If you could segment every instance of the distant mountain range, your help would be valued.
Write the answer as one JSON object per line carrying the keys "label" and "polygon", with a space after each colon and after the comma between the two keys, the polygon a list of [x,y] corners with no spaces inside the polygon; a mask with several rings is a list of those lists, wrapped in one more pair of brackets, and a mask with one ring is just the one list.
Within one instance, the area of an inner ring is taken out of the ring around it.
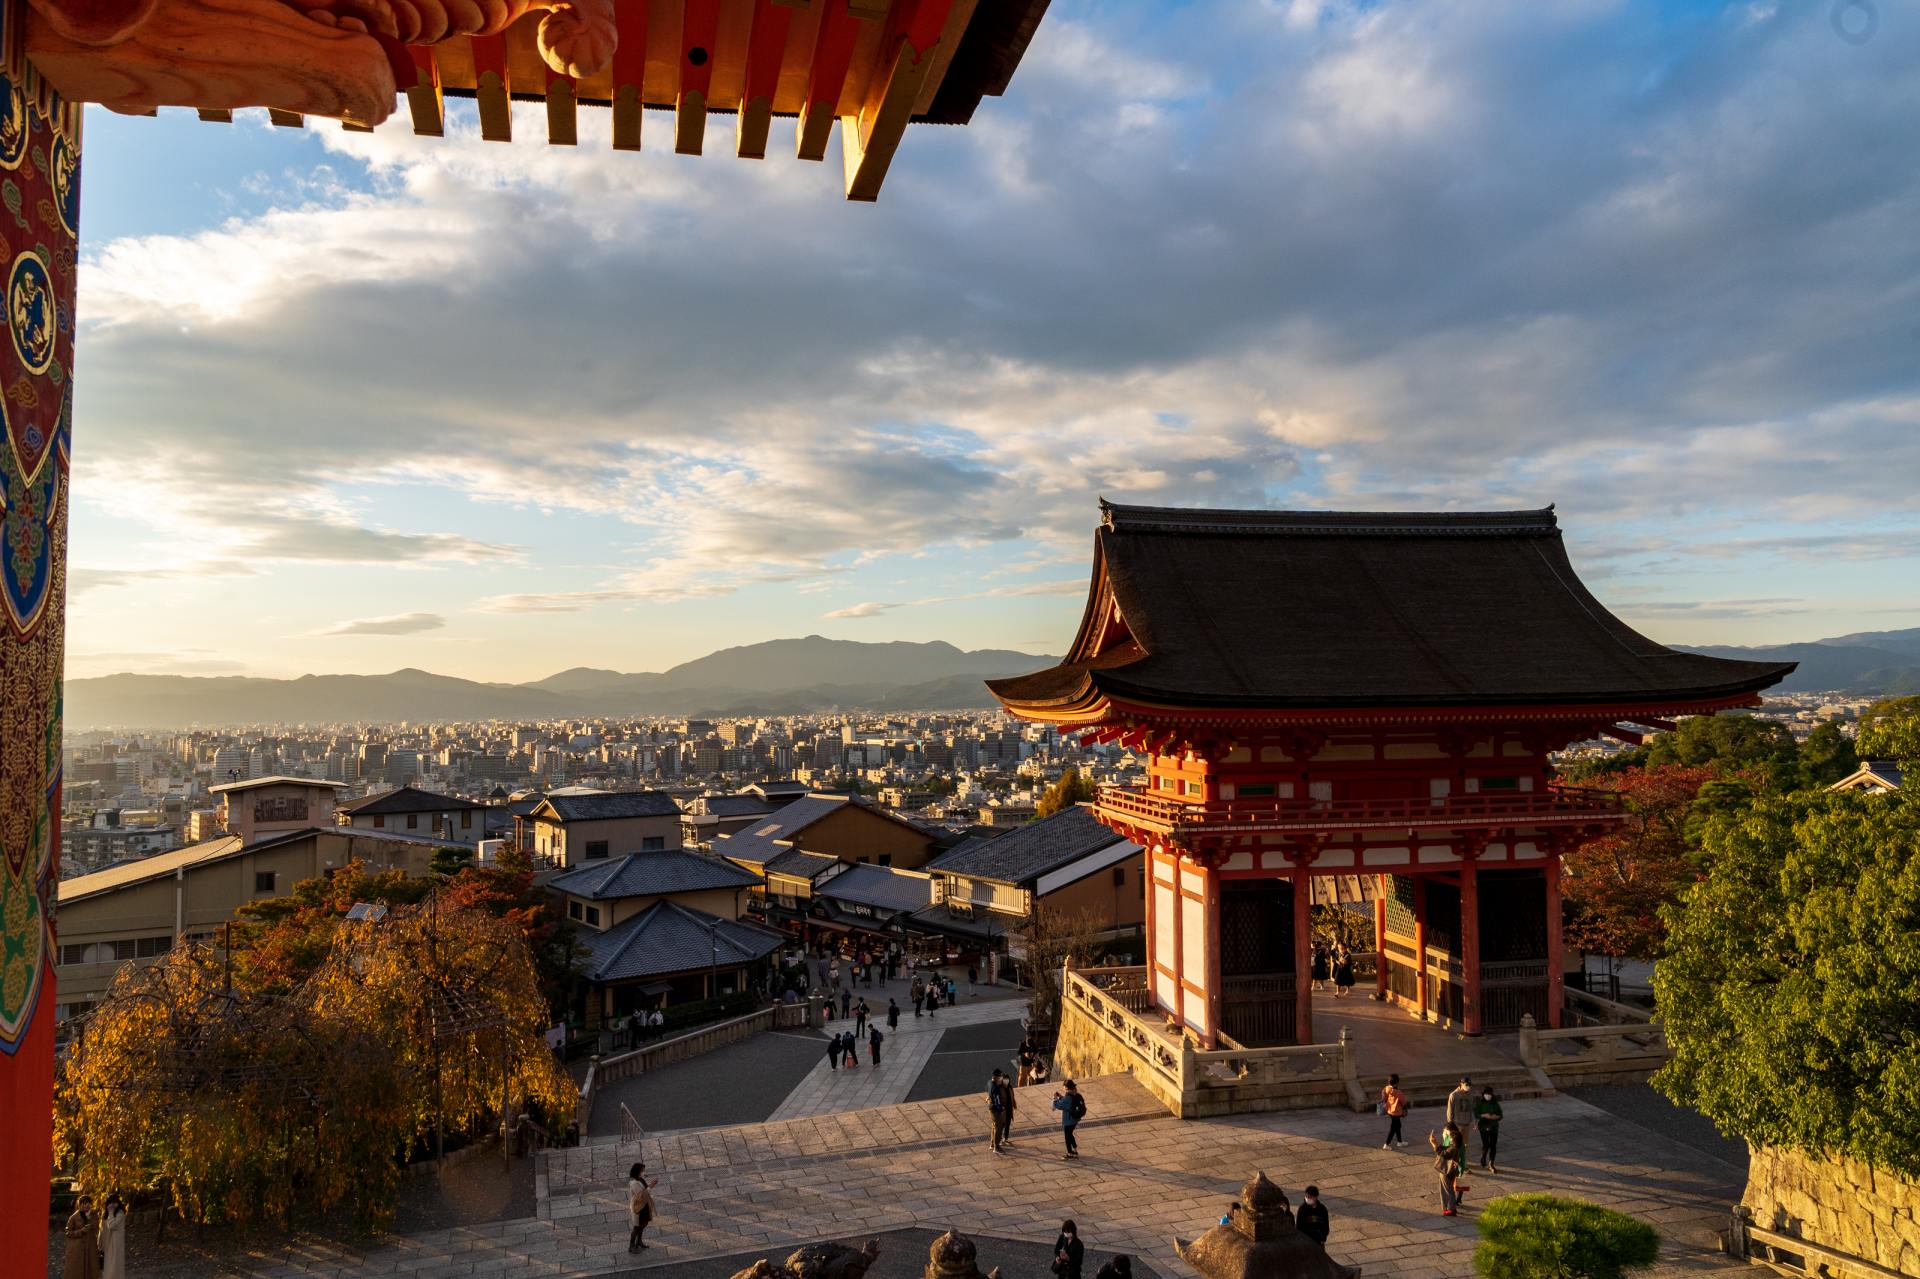
{"label": "distant mountain range", "polygon": [[864,643],[811,636],[726,649],[658,673],[629,673],[578,667],[526,684],[483,683],[408,668],[383,675],[308,675],[293,679],[122,674],[71,680],[65,685],[65,721],[68,728],[168,728],[275,723],[329,723],[503,719],[529,720],[592,715],[738,715],[858,710],[969,709],[993,705],[982,680],[1042,669],[1060,659],[1005,650],[963,651],[945,642]]}
{"label": "distant mountain range", "polygon": [[1778,687],[1778,691],[1841,691],[1860,696],[1888,696],[1920,693],[1920,627],[1901,630],[1855,633],[1817,641],[1758,647],[1717,646],[1683,647],[1686,651],[1737,659],[1799,662],[1799,668]]}

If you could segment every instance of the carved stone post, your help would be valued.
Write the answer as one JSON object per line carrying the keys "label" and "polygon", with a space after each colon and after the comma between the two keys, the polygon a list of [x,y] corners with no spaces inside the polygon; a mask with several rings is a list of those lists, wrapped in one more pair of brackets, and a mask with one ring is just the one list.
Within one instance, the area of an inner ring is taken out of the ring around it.
{"label": "carved stone post", "polygon": [[0,341],[0,586],[0,865],[0,1234],[10,1266],[25,1274],[44,1271],[49,1182],[55,1014],[53,909],[58,881],[61,741],[60,726],[80,148],[80,108],[62,101],[21,57],[24,0],[0,0],[0,271],[4,271],[8,338]]}
{"label": "carved stone post", "polygon": [[1518,1050],[1522,1064],[1530,1068],[1537,1068],[1541,1064],[1538,1027],[1531,1013],[1523,1013],[1518,1033]]}

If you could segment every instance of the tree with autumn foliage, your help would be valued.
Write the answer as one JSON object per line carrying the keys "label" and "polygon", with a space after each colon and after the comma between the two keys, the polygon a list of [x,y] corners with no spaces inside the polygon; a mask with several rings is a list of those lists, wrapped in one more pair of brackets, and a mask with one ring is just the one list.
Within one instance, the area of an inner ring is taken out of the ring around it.
{"label": "tree with autumn foliage", "polygon": [[1586,843],[1563,858],[1563,891],[1571,912],[1565,935],[1571,943],[1586,950],[1617,957],[1652,958],[1659,953],[1666,935],[1660,912],[1701,875],[1689,824],[1703,788],[1723,779],[1713,766],[1664,765],[1630,769],[1591,778],[1588,785],[1617,792],[1634,819],[1605,836]]}
{"label": "tree with autumn foliage", "polygon": [[[570,1115],[578,1092],[544,1042],[549,1015],[525,936],[517,923],[483,909],[433,900],[392,906],[385,917],[368,921],[331,920],[318,896],[282,921],[293,941],[269,946],[272,957],[232,963],[209,947],[183,945],[150,968],[125,967],[62,1061],[56,1090],[55,1141],[60,1163],[86,1187],[159,1190],[184,1217],[197,1222],[290,1221],[295,1203],[321,1213],[350,1203],[364,1228],[377,1228],[391,1219],[404,1162],[443,1133],[478,1133],[528,1107],[556,1120]],[[292,927],[305,911],[310,922],[329,918],[324,956],[306,971],[311,932]]]}

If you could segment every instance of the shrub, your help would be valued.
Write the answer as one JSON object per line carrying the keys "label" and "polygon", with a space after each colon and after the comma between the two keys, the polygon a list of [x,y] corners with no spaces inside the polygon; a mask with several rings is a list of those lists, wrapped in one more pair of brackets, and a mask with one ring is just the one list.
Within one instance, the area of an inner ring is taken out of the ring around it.
{"label": "shrub", "polygon": [[1582,1201],[1541,1194],[1503,1196],[1490,1202],[1476,1222],[1481,1238],[1474,1255],[1475,1268],[1484,1279],[1619,1279],[1627,1270],[1652,1264],[1657,1257],[1658,1235],[1652,1226],[1626,1215]]}

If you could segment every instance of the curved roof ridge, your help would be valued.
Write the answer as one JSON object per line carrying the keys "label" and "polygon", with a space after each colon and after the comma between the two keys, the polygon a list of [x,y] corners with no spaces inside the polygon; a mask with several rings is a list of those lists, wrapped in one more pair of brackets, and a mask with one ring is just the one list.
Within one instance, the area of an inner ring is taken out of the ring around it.
{"label": "curved roof ridge", "polygon": [[1557,536],[1559,531],[1554,506],[1522,510],[1360,512],[1317,510],[1188,508],[1116,504],[1100,499],[1103,528],[1120,533],[1164,533],[1306,535],[1388,535],[1407,534],[1473,536],[1504,535]]}

